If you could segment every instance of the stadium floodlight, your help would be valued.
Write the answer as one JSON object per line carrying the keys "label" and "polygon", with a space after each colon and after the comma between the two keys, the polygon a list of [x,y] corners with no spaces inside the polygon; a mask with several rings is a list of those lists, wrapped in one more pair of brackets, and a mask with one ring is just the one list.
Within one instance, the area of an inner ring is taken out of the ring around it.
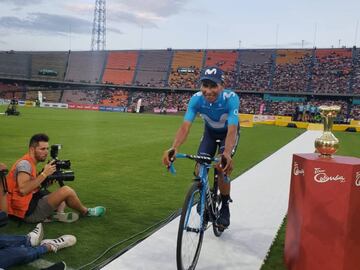
{"label": "stadium floodlight", "polygon": [[91,49],[92,51],[96,51],[105,50],[106,46],[106,1],[104,0],[96,0],[95,4],[94,15],[92,32]]}

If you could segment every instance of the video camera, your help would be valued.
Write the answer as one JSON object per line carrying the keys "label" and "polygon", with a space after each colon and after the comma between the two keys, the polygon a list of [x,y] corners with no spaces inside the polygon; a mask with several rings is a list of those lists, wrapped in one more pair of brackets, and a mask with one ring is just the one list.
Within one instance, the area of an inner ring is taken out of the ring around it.
{"label": "video camera", "polygon": [[75,178],[74,172],[71,170],[71,161],[69,160],[59,160],[58,157],[58,153],[61,148],[61,144],[53,144],[55,145],[51,145],[50,155],[53,161],[54,159],[54,164],[56,167],[56,171],[51,175],[50,175],[43,181],[42,186],[43,187],[47,188],[51,182],[56,180],[59,184],[60,186],[64,186],[64,181],[73,181]]}
{"label": "video camera", "polygon": [[1,184],[3,188],[4,193],[7,193],[8,191],[7,183],[6,178],[6,174],[7,176],[8,170],[6,169],[2,169],[4,170],[0,170],[0,178]]}

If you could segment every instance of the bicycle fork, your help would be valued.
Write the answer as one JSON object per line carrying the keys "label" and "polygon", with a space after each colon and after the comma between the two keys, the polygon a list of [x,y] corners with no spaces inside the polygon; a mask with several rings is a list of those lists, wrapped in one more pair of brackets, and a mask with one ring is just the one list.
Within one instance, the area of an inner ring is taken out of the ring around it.
{"label": "bicycle fork", "polygon": [[200,170],[200,177],[201,181],[200,185],[201,195],[201,225],[202,223],[205,231],[204,216],[204,215],[206,211],[210,219],[212,222],[215,217],[214,212],[215,214],[215,206],[212,197],[209,185],[207,178],[208,177],[207,170],[208,169],[206,166],[202,166],[202,170]]}

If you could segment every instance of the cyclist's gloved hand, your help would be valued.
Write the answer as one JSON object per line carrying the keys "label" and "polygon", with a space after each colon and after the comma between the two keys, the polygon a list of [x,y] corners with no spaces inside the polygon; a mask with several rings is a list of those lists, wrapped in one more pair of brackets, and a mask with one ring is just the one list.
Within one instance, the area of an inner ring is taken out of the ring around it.
{"label": "cyclist's gloved hand", "polygon": [[223,153],[221,156],[220,161],[217,165],[217,169],[218,169],[223,172],[227,175],[230,176],[231,173],[233,169],[233,161],[230,155]]}
{"label": "cyclist's gloved hand", "polygon": [[169,169],[170,164],[175,161],[175,157],[177,152],[175,148],[171,148],[169,149],[164,152],[162,160],[164,165],[168,167]]}

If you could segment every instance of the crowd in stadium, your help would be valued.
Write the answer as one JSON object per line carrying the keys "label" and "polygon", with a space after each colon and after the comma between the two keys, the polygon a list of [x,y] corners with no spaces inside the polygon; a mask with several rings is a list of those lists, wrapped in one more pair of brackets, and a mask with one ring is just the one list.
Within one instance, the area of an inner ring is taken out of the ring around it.
{"label": "crowd in stadium", "polygon": [[317,56],[315,62],[313,69],[313,73],[312,88],[315,93],[321,93],[344,94],[349,92],[349,81],[352,64],[352,60],[350,54],[346,55],[346,51],[342,54],[331,52],[330,54],[322,56]]}
{"label": "crowd in stadium", "polygon": [[182,72],[178,70],[172,71],[171,73],[169,85],[172,88],[177,88],[175,89],[182,88],[188,88],[193,89],[198,88],[198,77],[200,73],[200,69],[196,67],[192,66],[190,66],[188,72]]}
{"label": "crowd in stadium", "polygon": [[[213,65],[223,68],[225,77],[225,87],[235,90],[241,97],[240,113],[247,113],[294,116],[298,120],[310,121],[308,118],[299,117],[298,108],[306,105],[318,107],[323,104],[336,104],[342,107],[341,115],[342,119],[359,118],[359,106],[356,102],[352,103],[352,98],[359,100],[356,95],[360,93],[360,52],[357,48],[344,49],[278,50],[208,50],[168,51],[163,50],[153,51],[112,52],[108,54],[96,54],[90,61],[99,63],[96,69],[85,70],[90,63],[89,54],[84,52],[69,52],[71,66],[65,71],[66,57],[62,54],[54,55],[50,52],[41,57],[34,55],[32,64],[26,62],[29,58],[29,54],[0,55],[0,60],[18,62],[31,67],[31,71],[14,67],[13,71],[18,77],[29,76],[39,79],[47,79],[44,74],[39,75],[34,69],[43,68],[47,65],[58,71],[55,80],[97,82],[101,76],[103,82],[131,86],[130,88],[123,89],[118,86],[110,87],[85,87],[79,88],[68,86],[46,88],[46,82],[41,88],[22,83],[0,83],[0,98],[31,100],[36,100],[38,91],[42,91],[45,102],[56,102],[90,104],[135,108],[139,98],[144,109],[151,112],[155,109],[174,109],[184,111],[191,96],[199,87],[199,76],[202,65]],[[276,93],[287,96],[303,94],[306,100],[296,102],[287,100],[269,101],[264,98],[265,93]],[[8,69],[0,65],[0,77],[7,76]],[[331,95],[331,101],[321,96],[323,94]],[[108,56],[107,66],[100,66]],[[46,63],[51,55],[54,61]]]}
{"label": "crowd in stadium", "polygon": [[[194,92],[186,91],[172,91],[168,92],[164,91],[142,91],[138,90],[134,91],[124,89],[118,90],[111,88],[105,88],[102,90],[64,90],[60,101],[59,99],[60,94],[54,97],[58,97],[57,101],[48,97],[47,92],[42,92],[48,102],[60,102],[86,104],[97,104],[109,106],[114,106],[125,107],[130,109],[134,109],[139,99],[141,99],[141,104],[146,112],[153,112],[155,108],[164,109],[175,109],[180,112],[186,111],[187,104]],[[238,93],[240,97],[240,113],[292,116],[294,120],[305,121],[314,121],[309,117],[305,117],[311,113],[306,114],[306,112],[311,110],[306,107],[318,107],[322,105],[338,105],[342,107],[339,116],[342,122],[347,122],[349,118],[360,119],[360,105],[351,104],[350,101],[343,98],[330,99],[313,97],[308,99],[304,102],[282,101],[266,101],[261,93]],[[6,91],[0,91],[0,98],[6,97]],[[24,95],[18,91],[16,97],[21,99]],[[305,113],[299,113],[299,107],[305,107],[300,111]],[[31,96],[28,92],[27,96]],[[4,90],[4,85],[1,86]]]}
{"label": "crowd in stadium", "polygon": [[309,73],[308,68],[311,62],[311,57],[309,54],[305,54],[305,55],[298,59],[298,61],[294,63],[286,63],[279,65],[277,65],[273,81],[273,87],[272,87],[274,91],[281,91],[293,93],[301,92],[305,92],[307,90],[309,79]]}

